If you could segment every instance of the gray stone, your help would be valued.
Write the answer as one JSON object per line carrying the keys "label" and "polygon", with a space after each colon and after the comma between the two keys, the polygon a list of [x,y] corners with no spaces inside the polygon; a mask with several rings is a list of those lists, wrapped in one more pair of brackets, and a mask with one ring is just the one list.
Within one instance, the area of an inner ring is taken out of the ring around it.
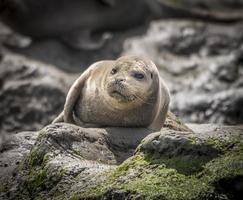
{"label": "gray stone", "polygon": [[243,70],[242,56],[243,48],[242,46],[243,36],[242,32],[243,24],[239,23],[234,25],[224,25],[206,24],[201,22],[183,21],[170,20],[160,21],[152,23],[146,34],[142,36],[127,39],[124,45],[124,50],[123,54],[136,54],[150,57],[158,66],[161,75],[165,80],[168,85],[172,95],[171,102],[171,110],[185,122],[212,123],[238,124],[243,122],[243,112],[242,108],[243,100],[242,92]]}
{"label": "gray stone", "polygon": [[[83,184],[96,174],[108,169],[114,168],[114,166],[120,163],[133,154],[137,146],[143,138],[152,131],[146,129],[124,128],[107,128],[103,129],[91,128],[83,128],[69,124],[61,123],[48,126],[39,132],[38,138],[28,155],[22,158],[34,143],[26,141],[26,137],[22,139],[22,136],[31,135],[25,132],[16,135],[11,141],[15,141],[15,137],[19,142],[15,143],[3,152],[0,158],[2,176],[4,180],[2,183],[8,183],[12,185],[4,195],[9,195],[10,199],[18,198],[20,190],[23,195],[28,195],[24,198],[30,198],[40,194],[50,198],[55,193],[61,193],[62,195],[74,184],[77,177],[80,182],[76,184]],[[11,160],[22,160],[21,166],[19,161],[17,165]],[[30,137],[36,137],[37,132]],[[49,192],[43,190],[45,187]],[[31,177],[27,174],[32,173]],[[22,155],[16,155],[17,152]]]}
{"label": "gray stone", "polygon": [[[3,140],[10,134],[13,134],[22,131],[35,131],[50,123],[62,109],[65,99],[66,94],[70,85],[74,78],[70,75],[67,75],[51,66],[11,54],[4,53],[0,62],[0,109],[1,111],[0,116],[1,126],[0,143],[3,144]],[[0,149],[4,148],[1,144]]]}
{"label": "gray stone", "polygon": [[8,178],[12,176],[16,176],[16,170],[22,161],[24,157],[28,154],[31,148],[34,144],[37,138],[38,134],[38,132],[21,132],[17,134],[10,136],[6,139],[3,141],[5,142],[4,146],[5,148],[1,150],[0,157],[0,182],[3,183],[8,180]]}

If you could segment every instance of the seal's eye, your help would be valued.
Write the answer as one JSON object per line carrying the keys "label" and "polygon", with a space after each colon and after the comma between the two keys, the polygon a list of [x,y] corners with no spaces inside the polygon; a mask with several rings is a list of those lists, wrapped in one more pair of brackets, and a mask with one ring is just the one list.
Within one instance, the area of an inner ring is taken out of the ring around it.
{"label": "seal's eye", "polygon": [[143,79],[144,78],[144,74],[140,73],[134,73],[133,76],[137,79]]}
{"label": "seal's eye", "polygon": [[118,70],[115,68],[114,67],[111,71],[111,73],[112,75],[117,73]]}

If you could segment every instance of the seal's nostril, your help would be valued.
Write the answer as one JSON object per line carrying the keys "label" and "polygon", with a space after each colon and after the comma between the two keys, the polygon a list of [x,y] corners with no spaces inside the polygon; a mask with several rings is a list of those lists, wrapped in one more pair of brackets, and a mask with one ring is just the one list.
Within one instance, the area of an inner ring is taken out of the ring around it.
{"label": "seal's nostril", "polygon": [[121,78],[117,79],[115,79],[115,83],[120,83],[125,81],[125,79]]}

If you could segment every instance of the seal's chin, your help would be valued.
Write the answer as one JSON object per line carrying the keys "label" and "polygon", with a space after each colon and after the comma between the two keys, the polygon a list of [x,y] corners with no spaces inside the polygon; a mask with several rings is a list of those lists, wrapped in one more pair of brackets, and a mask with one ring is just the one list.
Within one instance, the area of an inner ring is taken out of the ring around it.
{"label": "seal's chin", "polygon": [[126,95],[119,91],[115,90],[113,91],[111,91],[110,94],[111,97],[114,98],[120,102],[130,102],[135,100],[137,98],[133,95]]}

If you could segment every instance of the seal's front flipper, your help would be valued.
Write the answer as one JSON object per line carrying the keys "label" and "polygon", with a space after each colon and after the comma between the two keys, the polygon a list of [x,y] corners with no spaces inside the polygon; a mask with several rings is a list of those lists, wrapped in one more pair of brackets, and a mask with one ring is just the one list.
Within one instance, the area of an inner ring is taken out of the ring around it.
{"label": "seal's front flipper", "polygon": [[97,40],[92,39],[91,36],[91,31],[89,30],[77,30],[62,37],[62,40],[68,45],[75,49],[82,50],[94,50],[99,49],[104,46],[105,42],[110,38],[111,38],[111,35],[107,33],[102,34],[101,38],[100,38]]}
{"label": "seal's front flipper", "polygon": [[58,116],[58,117],[53,120],[52,124],[60,122],[64,122],[64,112],[62,111]]}
{"label": "seal's front flipper", "polygon": [[86,81],[92,73],[97,68],[101,65],[101,66],[105,63],[110,64],[110,61],[100,61],[93,64],[81,74],[81,76],[74,82],[69,91],[67,95],[64,107],[64,111],[63,112],[64,114],[63,119],[64,117],[64,122],[68,123],[77,124],[75,121],[74,117],[75,117],[74,113],[75,105],[80,97],[80,92],[82,95],[82,91]]}

